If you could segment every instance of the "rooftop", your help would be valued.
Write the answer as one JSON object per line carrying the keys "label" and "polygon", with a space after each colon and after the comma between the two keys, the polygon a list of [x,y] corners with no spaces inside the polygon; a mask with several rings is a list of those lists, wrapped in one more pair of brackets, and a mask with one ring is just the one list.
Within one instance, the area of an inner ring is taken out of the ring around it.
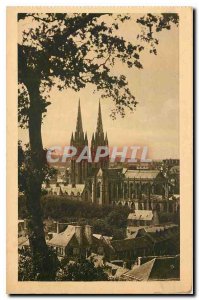
{"label": "rooftop", "polygon": [[121,276],[127,280],[143,281],[152,280],[179,280],[180,278],[180,258],[178,254],[177,256],[169,257],[163,256],[154,258],[138,267],[131,270]]}
{"label": "rooftop", "polygon": [[48,241],[48,244],[52,246],[60,246],[65,247],[67,246],[69,242],[72,238],[75,233],[75,226],[69,225],[68,225],[67,229],[64,231],[60,233],[55,235],[52,239]]}
{"label": "rooftop", "polygon": [[127,170],[125,174],[126,179],[127,178],[136,179],[155,179],[158,175],[161,172],[158,170]]}
{"label": "rooftop", "polygon": [[149,246],[150,242],[147,238],[143,237],[138,237],[136,238],[132,238],[120,240],[113,240],[112,239],[111,244],[115,251],[119,252],[133,249],[140,248],[145,248]]}
{"label": "rooftop", "polygon": [[135,210],[135,212],[129,214],[128,216],[128,220],[138,220],[151,221],[153,217],[153,212],[150,210]]}

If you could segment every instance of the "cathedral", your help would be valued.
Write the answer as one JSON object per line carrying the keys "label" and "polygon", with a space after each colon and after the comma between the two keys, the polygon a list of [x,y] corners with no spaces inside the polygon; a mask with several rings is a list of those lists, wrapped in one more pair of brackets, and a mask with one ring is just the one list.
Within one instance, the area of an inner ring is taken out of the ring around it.
{"label": "cathedral", "polygon": [[[71,183],[74,187],[77,184],[84,184],[89,180],[87,179],[91,177],[101,168],[106,170],[109,166],[109,156],[105,157],[99,159],[99,162],[95,162],[91,163],[88,160],[84,159],[77,163],[77,159],[85,146],[88,146],[88,142],[87,133],[83,131],[82,119],[81,112],[80,101],[79,99],[78,110],[76,128],[74,134],[72,133],[70,145],[76,147],[77,151],[76,155],[71,159]],[[105,136],[103,129],[102,117],[100,101],[99,103],[98,115],[97,122],[96,130],[93,134],[92,137],[90,151],[93,162],[96,154],[97,148],[99,146],[108,146],[107,132]]]}
{"label": "cathedral", "polygon": [[172,201],[171,197],[174,193],[174,184],[173,186],[160,170],[156,169],[140,170],[121,167],[113,167],[109,166],[109,155],[99,159],[99,162],[90,162],[86,159],[77,163],[77,159],[82,150],[85,146],[90,147],[91,158],[95,157],[98,146],[108,146],[108,138],[107,133],[104,133],[102,118],[102,114],[100,102],[99,103],[95,133],[93,132],[90,145],[89,144],[87,134],[83,129],[83,125],[81,111],[80,101],[79,99],[76,127],[75,132],[72,133],[71,138],[70,145],[76,147],[77,151],[76,156],[71,158],[70,177],[70,185],[73,190],[81,187],[84,192],[82,195],[82,199],[100,205],[127,205],[133,209],[155,209],[159,211],[168,211],[173,212],[177,210],[178,205],[178,201]]}
{"label": "cathedral", "polygon": [[92,156],[92,163],[85,159],[77,163],[77,159],[81,152],[84,147],[88,146],[88,142],[87,133],[83,129],[80,101],[79,99],[76,127],[75,131],[71,136],[70,146],[76,147],[77,151],[76,155],[71,159],[71,170],[70,175],[71,185],[74,187],[80,184],[84,184],[88,188],[92,198],[92,202],[101,204],[105,203],[104,184],[103,182],[103,195],[102,192],[102,187],[99,186],[99,180],[97,183],[97,175],[99,171],[103,172],[109,168],[109,155],[105,156],[107,157],[99,158],[99,162],[94,162],[94,158],[96,154],[97,148],[99,146],[108,146],[108,139],[107,134],[104,133],[103,126],[101,108],[100,101],[99,104],[97,122],[96,129],[92,136],[90,148],[91,158]]}

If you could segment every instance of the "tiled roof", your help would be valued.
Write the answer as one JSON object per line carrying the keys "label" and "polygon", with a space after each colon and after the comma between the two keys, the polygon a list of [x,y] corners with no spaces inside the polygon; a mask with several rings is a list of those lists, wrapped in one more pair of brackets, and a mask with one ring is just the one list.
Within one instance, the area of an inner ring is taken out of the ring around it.
{"label": "tiled roof", "polygon": [[144,230],[147,233],[155,233],[168,230],[169,229],[176,228],[176,230],[179,226],[176,224],[168,224],[164,225],[159,225],[141,226],[137,227],[139,226],[134,226],[128,225],[128,227],[127,228],[133,232],[137,233]]}
{"label": "tiled roof", "polygon": [[48,242],[49,245],[54,246],[59,246],[66,247],[68,244],[70,240],[71,240],[75,233],[75,227],[71,225],[68,225],[67,229],[61,233],[60,233],[56,235],[50,240]]}
{"label": "tiled roof", "polygon": [[159,257],[153,258],[153,259],[132,270],[129,271],[121,276],[127,280],[145,281],[150,280],[164,280],[179,279],[180,272],[179,267],[179,254],[178,256],[170,257],[163,257],[165,256]]}
{"label": "tiled roof", "polygon": [[150,233],[154,232],[158,232],[169,229],[174,228],[180,227],[176,224],[167,224],[165,225],[156,225],[148,226],[144,228],[146,232]]}
{"label": "tiled roof", "polygon": [[85,186],[85,184],[76,184],[74,188],[71,184],[69,184],[65,186],[64,185],[60,185],[62,193],[65,194],[67,193],[69,195],[73,194],[75,196],[79,195],[77,194],[81,195],[83,193]]}
{"label": "tiled roof", "polygon": [[171,200],[179,200],[180,199],[180,195],[179,194],[175,194],[173,195],[168,199]]}
{"label": "tiled roof", "polygon": [[105,265],[105,267],[111,268],[112,270],[116,270],[115,274],[112,276],[110,277],[114,278],[118,278],[122,276],[123,274],[127,273],[129,269],[125,268],[109,262],[106,262]]}
{"label": "tiled roof", "polygon": [[106,176],[115,177],[120,177],[122,175],[123,169],[121,168],[107,168],[109,169],[104,169],[103,172]]}
{"label": "tiled roof", "polygon": [[155,259],[151,259],[153,260],[146,262],[148,263],[143,264],[135,269],[131,270],[128,272],[124,274],[124,278],[125,277],[129,280],[131,279],[139,281],[144,281],[148,280],[152,269],[155,262]]}
{"label": "tiled roof", "polygon": [[135,179],[133,178],[138,179],[155,179],[159,173],[161,171],[157,170],[128,170],[125,174],[125,176],[126,178]]}
{"label": "tiled roof", "polygon": [[149,246],[150,242],[149,240],[144,237],[139,237],[137,238],[132,238],[120,240],[113,240],[112,239],[111,244],[113,248],[116,252],[125,251],[141,248],[145,248]]}
{"label": "tiled roof", "polygon": [[180,167],[178,166],[173,166],[172,168],[171,166],[170,173],[173,174],[179,174],[180,172]]}
{"label": "tiled roof", "polygon": [[104,237],[100,234],[93,234],[94,237],[98,239],[102,239]]}
{"label": "tiled roof", "polygon": [[150,195],[150,200],[154,202],[159,201],[165,201],[165,199],[163,199],[162,195],[158,195],[154,194],[155,195]]}
{"label": "tiled roof", "polygon": [[134,212],[129,214],[128,216],[128,220],[138,220],[151,221],[153,217],[153,212],[150,210],[135,210]]}
{"label": "tiled roof", "polygon": [[25,245],[29,246],[29,240],[27,236],[23,237],[25,236],[22,236],[18,238],[18,248],[21,248]]}
{"label": "tiled roof", "polygon": [[50,192],[54,194],[59,195],[61,190],[60,187],[54,186],[50,186],[52,187],[47,187],[46,189],[50,194]]}

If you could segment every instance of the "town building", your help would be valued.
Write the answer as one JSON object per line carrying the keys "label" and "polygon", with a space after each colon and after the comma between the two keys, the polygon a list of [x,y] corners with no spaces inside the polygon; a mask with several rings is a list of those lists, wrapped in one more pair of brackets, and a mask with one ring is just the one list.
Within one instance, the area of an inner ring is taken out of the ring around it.
{"label": "town building", "polygon": [[111,244],[115,252],[111,252],[111,257],[109,257],[110,260],[117,259],[122,259],[130,264],[134,264],[137,257],[142,256],[150,256],[171,255],[175,255],[179,254],[180,250],[179,226],[174,224],[170,224],[166,225],[160,225],[137,228],[137,231],[133,231],[131,235],[129,234],[128,238],[121,240],[112,240]]}
{"label": "town building", "polygon": [[131,281],[152,281],[157,280],[161,281],[162,280],[167,281],[180,280],[180,256],[178,255],[174,255],[172,256],[167,256],[147,257],[143,257],[145,261],[144,263],[140,263],[142,258],[138,258],[139,262],[139,264],[135,266],[132,270],[128,270],[127,272],[123,272],[120,277],[120,280]]}
{"label": "town building", "polygon": [[55,250],[59,257],[85,257],[83,258],[89,257],[92,253],[96,253],[100,255],[106,256],[110,254],[111,248],[111,244],[110,242],[111,238],[100,235],[93,234],[93,230],[92,226],[87,225],[83,226],[74,225],[68,225],[68,227],[62,232],[54,235],[53,238],[48,241],[48,246]]}
{"label": "town building", "polygon": [[134,212],[133,212],[128,215],[127,222],[127,238],[132,236],[140,227],[147,227],[151,225],[158,225],[159,223],[159,218],[156,210],[153,211],[149,210],[134,210]]}

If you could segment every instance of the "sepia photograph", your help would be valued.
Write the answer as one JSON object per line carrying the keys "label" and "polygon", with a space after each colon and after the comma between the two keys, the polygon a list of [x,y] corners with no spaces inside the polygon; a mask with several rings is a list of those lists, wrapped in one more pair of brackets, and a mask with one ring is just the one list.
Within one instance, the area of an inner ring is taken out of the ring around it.
{"label": "sepia photograph", "polygon": [[[119,282],[131,285],[123,293],[133,293],[134,286],[143,282],[143,289],[152,283],[161,286],[164,282],[171,285],[171,291],[159,290],[160,293],[172,293],[174,286],[183,280],[182,267],[182,237],[186,235],[181,231],[183,220],[181,214],[184,198],[181,179],[184,173],[181,168],[182,154],[181,118],[180,67],[180,29],[183,23],[178,10],[153,9],[127,10],[77,10],[65,7],[61,10],[39,9],[27,9],[15,10],[11,8],[7,20],[11,20],[11,11],[16,17],[16,55],[12,57],[16,65],[16,99],[10,100],[9,105],[15,100],[16,129],[16,169],[14,181],[15,203],[14,223],[17,242],[16,251],[17,284],[35,284],[39,286],[46,283],[63,284],[87,282],[101,285],[101,293],[103,293],[103,284],[114,283],[122,288]],[[189,115],[192,98],[187,103],[187,129],[192,121]],[[191,9],[183,12],[191,20]],[[186,283],[191,283],[191,273],[188,269],[189,279]],[[184,199],[191,205],[192,197]],[[81,288],[80,294],[87,293]],[[182,286],[175,292],[181,292]],[[13,39],[10,32],[8,39]]]}

